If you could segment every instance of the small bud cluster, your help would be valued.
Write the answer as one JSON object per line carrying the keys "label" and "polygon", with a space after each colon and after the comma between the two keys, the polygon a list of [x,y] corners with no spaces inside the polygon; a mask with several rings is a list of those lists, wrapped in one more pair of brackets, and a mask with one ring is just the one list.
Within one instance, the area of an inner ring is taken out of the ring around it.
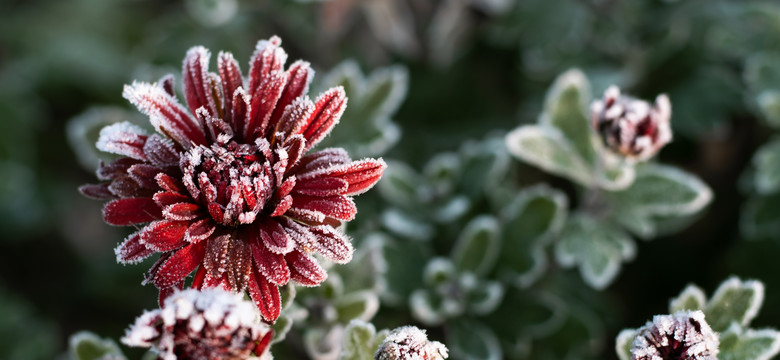
{"label": "small bud cluster", "polygon": [[393,330],[385,339],[375,354],[375,360],[442,360],[448,358],[448,351],[445,345],[437,341],[428,341],[425,331],[413,326],[405,326]]}
{"label": "small bud cluster", "polygon": [[717,355],[719,351],[719,340],[718,336],[705,321],[703,311],[680,311],[670,315],[657,315],[643,327],[638,330],[638,335],[633,341],[631,350],[632,360],[717,360]]}
{"label": "small bud cluster", "polygon": [[232,360],[247,359],[253,354],[262,355],[270,340],[271,330],[262,323],[253,303],[242,300],[240,296],[215,288],[200,291],[192,289],[175,293],[166,300],[164,306],[160,309],[144,312],[121,340],[125,345],[139,347],[151,347],[158,351],[160,360],[193,359],[219,359]]}
{"label": "small bud cluster", "polygon": [[629,158],[644,161],[656,154],[662,147],[671,141],[672,135],[670,124],[671,112],[671,105],[669,99],[666,95],[659,95],[652,106],[648,102],[620,94],[619,88],[613,85],[605,91],[603,99],[594,101],[591,105],[592,128],[599,134],[606,146],[615,152]]}

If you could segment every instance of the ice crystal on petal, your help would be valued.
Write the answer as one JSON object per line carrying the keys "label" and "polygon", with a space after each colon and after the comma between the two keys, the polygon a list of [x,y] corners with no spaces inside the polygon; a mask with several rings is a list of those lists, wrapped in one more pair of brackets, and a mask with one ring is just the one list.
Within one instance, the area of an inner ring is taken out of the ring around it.
{"label": "ice crystal on petal", "polygon": [[392,330],[384,340],[375,354],[374,358],[377,360],[442,360],[448,358],[448,351],[445,345],[437,341],[429,341],[425,331],[413,326],[405,326]]}
{"label": "ice crystal on petal", "polygon": [[231,360],[248,359],[252,354],[261,355],[265,350],[270,339],[271,330],[259,321],[259,315],[252,303],[242,300],[240,296],[218,289],[208,289],[200,291],[192,289],[175,293],[167,299],[161,309],[146,312],[140,316],[122,339],[126,345],[138,347],[152,347],[158,351],[162,360],[189,359],[222,359]]}
{"label": "ice crystal on petal", "polygon": [[679,311],[672,315],[655,315],[653,320],[638,330],[638,334],[634,340],[631,348],[632,360],[717,360],[717,355],[719,351],[719,340],[718,336],[705,321],[703,311]]}
{"label": "ice crystal on petal", "polygon": [[624,156],[642,161],[648,159],[657,153],[661,148],[672,140],[672,134],[670,125],[671,111],[671,105],[668,97],[664,94],[658,96],[652,106],[648,102],[620,94],[619,88],[613,85],[605,91],[603,99],[595,100],[591,105],[592,128],[600,135],[606,146]]}
{"label": "ice crystal on petal", "polygon": [[111,125],[101,132],[100,149],[124,156],[109,164],[102,164],[97,176],[108,183],[82,186],[81,191],[87,196],[109,200],[103,211],[104,220],[112,225],[137,227],[138,231],[126,239],[116,250],[117,260],[123,263],[134,263],[158,252],[161,258],[152,267],[145,281],[159,287],[162,301],[176,289],[184,288],[187,275],[196,272],[189,286],[193,288],[221,287],[236,292],[248,291],[266,321],[276,321],[281,307],[278,287],[292,280],[307,286],[318,286],[328,275],[310,253],[317,252],[338,263],[348,263],[354,250],[349,239],[336,228],[344,221],[353,220],[357,211],[352,196],[365,192],[380,179],[387,164],[381,159],[352,160],[342,148],[330,148],[308,153],[338,122],[348,101],[341,87],[329,89],[312,102],[306,93],[313,74],[308,62],[298,61],[285,70],[286,55],[279,37],[259,41],[251,62],[248,79],[243,78],[238,63],[230,53],[220,52],[217,58],[217,73],[209,72],[210,51],[202,47],[195,47],[188,51],[183,62],[184,106],[175,97],[172,76],[153,84],[136,82],[125,87],[123,95],[149,118],[158,134],[147,135],[134,125],[124,124]]}

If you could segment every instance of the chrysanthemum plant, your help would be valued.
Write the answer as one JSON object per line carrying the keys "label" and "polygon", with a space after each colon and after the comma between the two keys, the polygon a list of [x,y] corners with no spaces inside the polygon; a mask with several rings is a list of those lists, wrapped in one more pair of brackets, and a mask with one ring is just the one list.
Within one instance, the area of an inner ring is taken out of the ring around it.
{"label": "chrysanthemum plant", "polygon": [[[760,281],[754,280],[743,281],[736,277],[731,277],[723,282],[709,300],[701,288],[690,284],[676,297],[670,300],[669,313],[675,315],[657,315],[652,322],[639,329],[624,329],[616,338],[616,352],[621,360],[630,360],[655,359],[652,355],[660,356],[666,354],[663,358],[684,359],[757,360],[771,359],[780,352],[780,332],[774,329],[755,329],[749,328],[751,321],[757,316],[764,299],[764,285]],[[686,318],[684,322],[672,320]],[[694,325],[692,328],[686,329],[689,324]]]}
{"label": "chrysanthemum plant", "polygon": [[597,289],[605,288],[616,278],[623,262],[631,260],[636,254],[636,245],[629,234],[645,239],[677,230],[711,201],[713,192],[700,179],[680,169],[649,161],[672,137],[670,128],[671,104],[666,95],[660,95],[652,105],[646,102],[623,95],[617,87],[610,87],[602,100],[592,100],[586,75],[577,70],[571,70],[559,76],[549,91],[537,124],[520,126],[507,135],[506,142],[512,155],[549,173],[569,179],[579,187],[579,207],[571,214],[555,244],[556,258],[561,265],[569,267],[577,266],[586,282]]}

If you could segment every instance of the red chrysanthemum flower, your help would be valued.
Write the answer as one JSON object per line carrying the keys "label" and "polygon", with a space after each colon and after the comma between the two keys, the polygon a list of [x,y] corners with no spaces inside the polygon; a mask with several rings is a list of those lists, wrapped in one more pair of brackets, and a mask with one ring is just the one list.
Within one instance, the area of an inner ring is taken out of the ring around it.
{"label": "red chrysanthemum flower", "polygon": [[123,95],[149,117],[158,134],[148,135],[138,127],[124,122],[102,129],[98,149],[124,156],[109,164],[102,164],[96,174],[105,183],[81,186],[82,193],[93,198],[110,199],[103,211],[104,220],[109,224],[122,226],[146,224],[130,236],[116,249],[118,261],[125,263],[137,262],[157,252],[162,254],[145,279],[159,288],[162,300],[176,288],[182,288],[186,277],[195,270],[192,288],[220,286],[236,292],[248,291],[267,321],[274,321],[280,313],[280,297],[278,287],[292,280],[307,286],[319,285],[328,275],[311,254],[315,252],[339,264],[351,260],[353,249],[348,238],[336,228],[343,221],[353,220],[357,210],[351,196],[364,192],[379,180],[386,166],[382,159],[352,160],[342,148],[329,148],[304,155],[325,136],[338,121],[346,106],[347,99],[342,88],[331,88],[312,102],[306,95],[313,72],[307,62],[297,61],[285,71],[286,54],[278,37],[259,42],[251,61],[248,83],[244,82],[238,64],[230,53],[222,52],[218,55],[218,74],[208,72],[209,51],[202,47],[191,48],[183,62],[183,83],[190,112],[175,99],[172,76],[165,77],[158,84],[136,83],[125,87]]}

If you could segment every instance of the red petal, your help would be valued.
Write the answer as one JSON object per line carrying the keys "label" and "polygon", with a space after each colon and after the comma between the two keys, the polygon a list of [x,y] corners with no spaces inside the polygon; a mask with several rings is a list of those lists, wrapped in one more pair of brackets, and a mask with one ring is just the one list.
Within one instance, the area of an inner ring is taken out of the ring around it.
{"label": "red petal", "polygon": [[157,131],[177,143],[181,148],[188,149],[193,143],[197,145],[206,145],[206,139],[204,130],[177,100],[167,93],[161,86],[135,82],[131,85],[126,85],[123,92],[123,96],[136,106],[141,112],[150,117],[150,121]]}
{"label": "red petal", "polygon": [[287,178],[279,187],[275,194],[278,198],[282,198],[288,195],[292,190],[295,186],[296,182],[296,178],[293,174],[293,176]]}
{"label": "red petal", "polygon": [[290,278],[290,273],[283,255],[274,253],[268,250],[259,238],[250,242],[254,260],[258,270],[262,273],[263,276],[273,283],[280,286],[286,284]]}
{"label": "red petal", "polygon": [[307,172],[303,174],[297,174],[298,178],[302,181],[321,178],[337,178],[342,179],[349,183],[349,187],[340,195],[355,195],[366,191],[380,179],[387,166],[385,162],[381,159],[363,159],[365,160],[356,161],[346,164],[336,164]]}
{"label": "red petal", "polygon": [[279,132],[283,134],[281,138],[286,139],[293,135],[300,135],[301,128],[305,125],[315,108],[314,103],[306,96],[302,96],[292,101],[292,103],[284,108],[284,111],[281,117],[276,124],[275,132]]}
{"label": "red petal", "polygon": [[191,287],[192,288],[200,290],[202,288],[204,279],[205,277],[206,271],[204,266],[200,266],[196,272],[192,282]]}
{"label": "red petal", "polygon": [[170,287],[164,288],[159,289],[158,299],[158,303],[160,307],[163,307],[167,298],[168,298],[172,295],[178,290],[180,290],[183,285],[183,283],[181,283]]}
{"label": "red petal", "polygon": [[213,286],[221,280],[222,276],[226,269],[228,258],[228,251],[231,244],[231,240],[229,235],[222,235],[211,238],[208,243],[203,263],[206,270],[206,278],[205,282],[206,286]]}
{"label": "red petal", "polygon": [[103,217],[106,222],[112,225],[123,226],[154,221],[162,218],[162,214],[160,209],[152,198],[127,198],[114,200],[106,204],[103,210]]}
{"label": "red petal", "polygon": [[97,171],[96,174],[99,180],[113,180],[121,176],[125,176],[127,174],[127,170],[133,165],[140,163],[140,161],[134,159],[128,158],[120,158],[108,164],[105,164],[101,162]]}
{"label": "red petal", "polygon": [[294,246],[294,244],[289,237],[287,233],[279,223],[271,219],[265,218],[259,222],[259,232],[265,246],[272,252],[279,254],[284,254],[292,250]]}
{"label": "red petal", "polygon": [[163,215],[166,219],[179,221],[192,220],[196,218],[201,215],[200,206],[196,204],[190,203],[177,203],[179,204],[168,205],[163,211]]}
{"label": "red petal", "polygon": [[218,70],[223,89],[224,104],[223,119],[232,125],[232,101],[235,90],[242,86],[243,81],[239,65],[231,53],[225,52],[220,52],[218,56]]}
{"label": "red petal", "polygon": [[149,136],[143,148],[144,153],[150,162],[154,165],[162,167],[173,166],[178,165],[179,159],[179,155],[170,141],[165,139],[154,133],[153,135]]}
{"label": "red petal", "polygon": [[229,262],[227,266],[227,271],[226,275],[232,291],[239,292],[243,292],[247,287],[252,271],[253,256],[249,245],[246,241],[238,240],[231,243],[228,255]]}
{"label": "red petal", "polygon": [[308,229],[315,235],[316,239],[315,244],[317,251],[325,257],[337,263],[344,264],[349,262],[352,258],[354,249],[349,239],[344,234],[330,226],[321,225],[323,226],[315,226]]}
{"label": "red petal", "polygon": [[139,160],[147,160],[143,150],[144,145],[148,137],[141,128],[128,122],[122,122],[104,127],[101,131],[96,146],[99,150],[128,157]]}
{"label": "red petal", "polygon": [[307,210],[321,213],[328,217],[346,221],[352,220],[357,212],[357,209],[352,199],[344,196],[334,196],[322,197],[303,195],[296,195],[293,199],[293,205],[291,209]]}
{"label": "red petal", "polygon": [[293,203],[293,199],[291,195],[286,195],[277,205],[274,210],[270,216],[273,217],[277,217],[282,215],[286,213],[291,207]]}
{"label": "red petal", "polygon": [[186,244],[184,240],[184,235],[190,222],[182,221],[159,220],[151,223],[140,231],[140,240],[148,248],[160,252],[165,252],[174,250]]}
{"label": "red petal", "polygon": [[197,46],[192,48],[188,51],[183,64],[183,71],[182,75],[186,100],[192,114],[195,114],[198,109],[202,107],[205,108],[209,115],[216,115],[217,111],[210,85],[208,69],[210,54],[208,50],[201,46]]}
{"label": "red petal", "polygon": [[260,85],[256,92],[252,96],[250,109],[249,120],[244,131],[244,137],[245,141],[253,141],[255,138],[264,136],[270,118],[286,81],[286,73],[279,71],[274,71],[269,74]]}
{"label": "red petal", "polygon": [[300,132],[306,140],[306,145],[305,150],[307,151],[313,147],[323,138],[329,133],[333,126],[337,123],[346,107],[347,101],[346,95],[342,87],[338,87],[329,90],[318,97],[315,103],[315,109],[305,123]]}
{"label": "red petal", "polygon": [[328,148],[307,155],[302,158],[299,163],[294,166],[294,170],[289,171],[301,175],[320,169],[331,167],[340,164],[345,164],[352,161],[344,148]]}
{"label": "red petal", "polygon": [[291,273],[291,279],[304,286],[316,286],[323,282],[327,277],[327,273],[317,262],[314,258],[301,252],[296,250],[285,255],[285,259],[287,260]]}
{"label": "red petal", "polygon": [[255,51],[252,57],[249,75],[249,93],[254,99],[258,94],[258,89],[267,79],[272,72],[282,72],[284,64],[287,59],[287,54],[281,46],[281,39],[276,36],[272,36],[269,40],[262,40],[258,41]]}
{"label": "red petal", "polygon": [[146,164],[137,164],[132,166],[128,169],[128,173],[131,178],[139,184],[142,188],[157,190],[159,185],[157,183],[156,179],[157,174],[163,173],[161,172],[164,170],[158,167]]}
{"label": "red petal", "polygon": [[177,193],[182,192],[183,184],[178,180],[164,173],[160,173],[154,176],[158,186],[166,191],[173,192]]}
{"label": "red petal", "polygon": [[264,320],[270,322],[274,322],[279,316],[281,309],[281,298],[278,287],[268,282],[262,274],[255,269],[253,276],[248,285],[248,289],[251,297],[257,306]]}
{"label": "red petal", "polygon": [[243,136],[248,122],[251,99],[246,93],[243,88],[239,87],[234,92],[232,95],[232,101],[231,105],[232,109],[230,125],[231,125],[235,136],[239,137],[239,140],[244,140]]}
{"label": "red petal", "polygon": [[293,190],[293,192],[301,194],[321,197],[325,196],[340,195],[344,193],[349,188],[349,183],[343,179],[337,178],[324,177],[322,178],[311,178],[296,183],[296,186]]}
{"label": "red petal", "polygon": [[155,202],[160,208],[164,208],[171,205],[179,203],[191,201],[189,197],[176,192],[162,192],[162,191],[154,194],[153,198]]}
{"label": "red petal", "polygon": [[177,251],[160,266],[155,273],[152,282],[160,289],[168,288],[182,282],[186,276],[194,270],[198,265],[202,263],[205,252],[205,241],[200,243],[188,245]]}
{"label": "red petal", "polygon": [[185,240],[192,243],[203,241],[214,233],[216,226],[212,219],[204,219],[195,222],[190,225],[185,233]]}
{"label": "red petal", "polygon": [[92,199],[105,200],[115,199],[116,197],[109,189],[110,183],[101,183],[99,184],[87,184],[79,186],[79,192],[83,195]]}
{"label": "red petal", "polygon": [[128,174],[124,176],[120,176],[113,180],[108,186],[109,191],[121,198],[150,197],[154,195],[154,190],[141,187],[136,181],[132,179]]}
{"label": "red petal", "polygon": [[115,249],[115,253],[117,257],[117,261],[124,264],[131,263],[136,263],[141,261],[155,252],[147,248],[140,240],[140,232],[136,232],[127,237],[122,244]]}
{"label": "red petal", "polygon": [[285,108],[298,98],[302,96],[308,91],[308,87],[314,73],[308,62],[298,60],[290,66],[287,72],[287,80],[281,96],[274,111],[269,124],[269,129],[275,129],[285,110]]}
{"label": "red petal", "polygon": [[304,152],[305,148],[305,140],[299,133],[290,137],[285,140],[284,145],[289,157],[288,164],[293,165],[297,163],[300,159]]}
{"label": "red petal", "polygon": [[273,339],[273,330],[269,329],[260,341],[258,342],[253,350],[254,355],[257,357],[261,357],[266,351],[269,347],[272,339]]}

